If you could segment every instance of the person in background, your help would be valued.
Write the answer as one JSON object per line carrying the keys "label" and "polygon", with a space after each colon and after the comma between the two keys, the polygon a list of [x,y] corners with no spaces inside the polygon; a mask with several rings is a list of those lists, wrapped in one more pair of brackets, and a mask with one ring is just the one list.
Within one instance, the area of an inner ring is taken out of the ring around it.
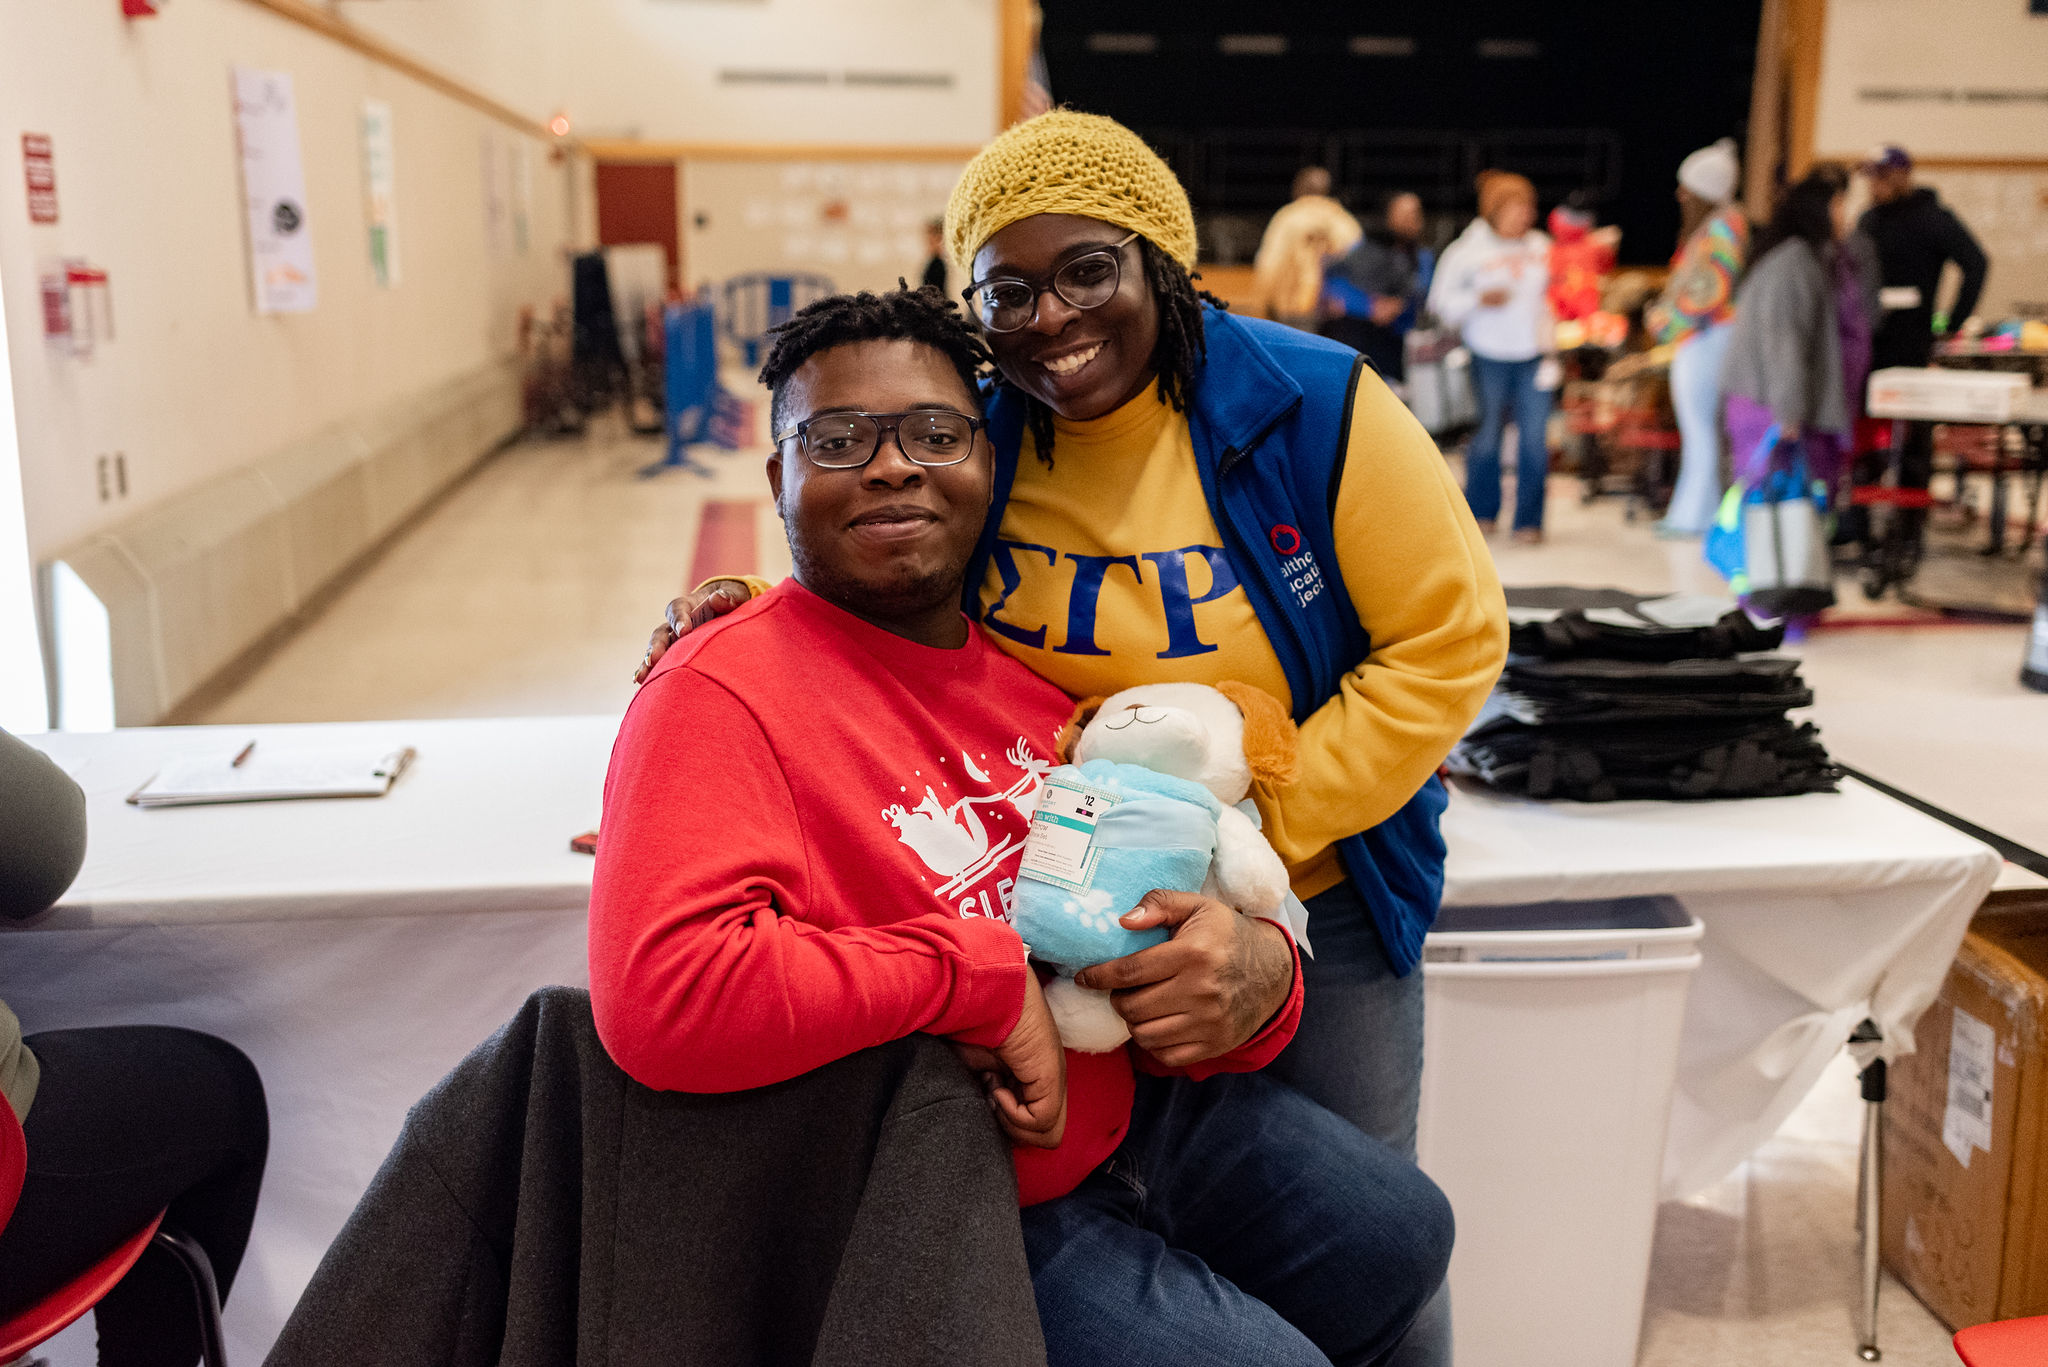
{"label": "person in background", "polygon": [[1539,387],[1538,374],[1543,357],[1552,350],[1553,323],[1548,302],[1550,239],[1534,227],[1538,210],[1534,186],[1522,176],[1490,169],[1478,177],[1479,215],[1443,254],[1429,298],[1429,309],[1446,325],[1458,329],[1471,355],[1481,419],[1467,451],[1466,496],[1483,532],[1495,529],[1501,506],[1501,449],[1505,428],[1511,417],[1516,426],[1517,493],[1513,527],[1517,542],[1541,542],[1548,464],[1546,428],[1551,402],[1549,392]]}
{"label": "person in background", "polygon": [[1384,379],[1396,384],[1405,379],[1404,339],[1414,326],[1435,268],[1434,254],[1420,242],[1424,227],[1423,207],[1418,195],[1403,191],[1388,198],[1381,223],[1367,230],[1351,251],[1331,261],[1325,272],[1322,335],[1350,346],[1364,354]]}
{"label": "person in background", "polygon": [[[0,1230],[0,1320],[16,1313],[77,1277],[168,1208],[165,1223],[203,1246],[225,1302],[248,1242],[267,1154],[268,1120],[262,1082],[248,1059],[230,1043],[195,1031],[145,1025],[49,1031],[24,1038],[15,1015],[0,1002],[0,1092],[22,1126],[27,1148],[27,1171],[16,1210]],[[0,919],[27,920],[56,903],[81,868],[86,844],[86,802],[79,786],[40,751],[0,731]],[[201,1355],[193,1288],[182,1266],[165,1251],[151,1248],[94,1309],[102,1367],[190,1367]]]}
{"label": "person in background", "polygon": [[944,250],[943,217],[930,219],[926,224],[925,235],[929,258],[924,268],[921,279],[922,287],[938,290],[943,297],[947,292],[947,267]]}
{"label": "person in background", "polygon": [[1549,279],[1546,295],[1555,321],[1581,321],[1600,309],[1605,282],[1615,267],[1620,237],[1619,227],[1597,228],[1594,214],[1577,201],[1581,198],[1576,192],[1571,200],[1554,208],[1547,221],[1553,243],[1548,261]]}
{"label": "person in background", "polygon": [[1679,165],[1677,197],[1681,215],[1680,243],[1663,292],[1644,320],[1654,342],[1675,347],[1670,372],[1671,395],[1683,443],[1679,476],[1658,534],[1670,537],[1698,537],[1712,524],[1722,497],[1721,376],[1729,340],[1736,288],[1748,260],[1751,228],[1735,196],[1740,178],[1734,139],[1724,138],[1687,156]]}
{"label": "person in background", "polygon": [[1291,200],[1270,219],[1254,260],[1254,279],[1265,316],[1312,332],[1317,326],[1326,260],[1350,251],[1363,236],[1359,223],[1331,194],[1331,174],[1322,167],[1306,167],[1295,176]]}
{"label": "person in background", "polygon": [[1754,486],[1768,473],[1774,452],[1762,446],[1768,430],[1776,424],[1781,444],[1802,449],[1812,475],[1832,486],[1839,474],[1849,426],[1838,301],[1841,283],[1838,242],[1845,228],[1846,173],[1838,166],[1822,165],[1784,192],[1767,227],[1756,238],[1754,262],[1738,291],[1722,379],[1738,483]]}
{"label": "person in background", "polygon": [[[1988,258],[1970,230],[1941,202],[1933,189],[1915,184],[1912,157],[1897,145],[1879,147],[1858,169],[1866,178],[1872,202],[1857,225],[1875,246],[1881,271],[1883,315],[1872,340],[1871,368],[1925,366],[1937,340],[1937,295],[1944,266],[1952,261],[1961,271],[1960,285],[1944,320],[1951,332],[1974,313],[1988,271]],[[1900,487],[1925,489],[1932,475],[1932,424],[1907,423],[1903,448],[1898,454]],[[1915,543],[1925,510],[1905,509]],[[1874,481],[1882,467],[1880,455],[1862,475]]]}

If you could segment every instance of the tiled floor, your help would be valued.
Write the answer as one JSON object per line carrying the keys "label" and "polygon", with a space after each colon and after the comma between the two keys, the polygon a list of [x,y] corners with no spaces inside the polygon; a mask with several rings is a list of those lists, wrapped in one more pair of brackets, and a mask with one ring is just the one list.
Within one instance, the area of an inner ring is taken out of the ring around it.
{"label": "tiled floor", "polygon": [[[631,694],[630,674],[664,602],[681,587],[695,556],[700,521],[731,545],[744,545],[743,507],[702,518],[707,499],[751,503],[764,574],[786,571],[786,550],[766,498],[758,455],[714,456],[714,478],[671,472],[643,481],[636,472],[656,451],[607,427],[580,441],[516,446],[485,467],[255,672],[194,720],[249,721],[620,711]],[[1714,1190],[1661,1211],[1642,1353],[1643,1367],[1711,1367],[1735,1363],[1800,1367],[1855,1363],[1851,1324],[1856,1261],[1853,1210],[1859,1107],[1852,1071],[1839,1065],[1769,1144]],[[1843,760],[2038,848],[2048,845],[2048,698],[2017,687],[2024,628],[1929,626],[1821,630],[1801,646],[1827,743]],[[1536,548],[1497,543],[1497,560],[1508,583],[1614,585],[1642,591],[1719,589],[1693,543],[1659,541],[1610,501],[1582,507],[1569,481],[1555,482],[1548,543]],[[1888,1282],[1881,1312],[1886,1363],[1907,1367],[1953,1364],[1945,1330],[1903,1289]]]}

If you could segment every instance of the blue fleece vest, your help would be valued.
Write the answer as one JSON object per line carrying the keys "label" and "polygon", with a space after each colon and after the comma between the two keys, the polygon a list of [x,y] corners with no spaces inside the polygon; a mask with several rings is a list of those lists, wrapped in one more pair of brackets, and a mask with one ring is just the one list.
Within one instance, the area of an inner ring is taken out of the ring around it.
{"label": "blue fleece vest", "polygon": [[[1199,477],[1226,551],[1286,675],[1298,723],[1336,694],[1341,679],[1370,655],[1371,645],[1340,577],[1332,521],[1348,440],[1348,420],[1364,359],[1346,347],[1282,325],[1236,317],[1204,305],[1207,358],[1193,385],[1189,421]],[[1403,808],[1380,825],[1338,842],[1343,865],[1370,909],[1393,968],[1403,976],[1414,968],[1441,898],[1445,849],[1438,826],[1448,795],[1433,775]],[[1024,443],[1024,405],[1013,390],[997,389],[988,403],[988,429],[996,460],[995,502],[965,580],[964,611],[982,620],[979,598]]]}

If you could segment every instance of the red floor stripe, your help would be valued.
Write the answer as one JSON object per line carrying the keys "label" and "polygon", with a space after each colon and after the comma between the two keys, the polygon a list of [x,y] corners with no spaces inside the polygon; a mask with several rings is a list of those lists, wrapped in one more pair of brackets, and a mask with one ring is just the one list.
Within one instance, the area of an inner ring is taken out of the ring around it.
{"label": "red floor stripe", "polygon": [[691,587],[718,575],[754,574],[758,572],[757,515],[759,500],[709,500],[704,504],[688,583]]}

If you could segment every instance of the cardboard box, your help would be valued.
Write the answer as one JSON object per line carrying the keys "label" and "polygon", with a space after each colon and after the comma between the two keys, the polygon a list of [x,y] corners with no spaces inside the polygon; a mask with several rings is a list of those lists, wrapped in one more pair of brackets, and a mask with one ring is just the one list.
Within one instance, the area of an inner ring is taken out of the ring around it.
{"label": "cardboard box", "polygon": [[1966,423],[2002,423],[2012,420],[2015,407],[2027,397],[2031,386],[2027,376],[2006,372],[1945,370],[1915,367],[1897,367],[1878,370],[1869,377],[1865,405],[1871,417]]}
{"label": "cardboard box", "polygon": [[1917,1052],[1892,1065],[1883,1125],[1881,1251],[1884,1263],[1952,1330],[1996,1320],[2048,1313],[2048,1040],[2048,908],[2038,904],[1984,912],[1975,921],[1936,1001],[1916,1025]]}

